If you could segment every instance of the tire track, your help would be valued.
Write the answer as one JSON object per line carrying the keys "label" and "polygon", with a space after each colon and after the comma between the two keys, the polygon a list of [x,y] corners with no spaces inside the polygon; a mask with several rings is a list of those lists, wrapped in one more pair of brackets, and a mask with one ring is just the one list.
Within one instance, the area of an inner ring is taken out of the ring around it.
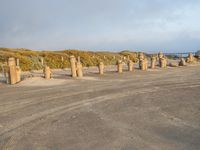
{"label": "tire track", "polygon": [[[31,116],[26,117],[19,120],[10,125],[9,125],[1,131],[0,132],[0,136],[4,138],[2,139],[9,138],[7,137],[11,136],[11,139],[4,145],[3,149],[14,149],[14,145],[21,139],[28,130],[29,129],[37,124],[37,122],[39,123],[48,121],[47,119],[51,117],[52,118],[53,118],[66,113],[67,112],[85,107],[99,103],[110,100],[114,100],[115,98],[119,98],[123,99],[125,97],[129,96],[129,97],[134,95],[148,93],[157,92],[161,90],[166,92],[165,88],[155,87],[152,88],[145,88],[139,89],[133,92],[134,91],[124,91],[121,93],[114,93],[89,99],[87,99],[77,102],[62,106],[61,106],[40,112]],[[172,90],[183,88],[194,88],[189,85],[185,86],[180,86],[172,88]],[[28,126],[26,129],[23,129],[24,135],[15,133],[17,132],[21,133],[20,132],[21,127],[25,127]],[[42,118],[44,118],[45,119],[41,121]]]}

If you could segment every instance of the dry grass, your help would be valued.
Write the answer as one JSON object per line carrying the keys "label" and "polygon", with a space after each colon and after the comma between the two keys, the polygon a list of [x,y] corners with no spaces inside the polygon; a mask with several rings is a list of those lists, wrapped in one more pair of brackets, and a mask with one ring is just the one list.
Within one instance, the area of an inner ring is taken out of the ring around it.
{"label": "dry grass", "polygon": [[[20,59],[20,65],[23,71],[35,70],[42,69],[41,58],[44,58],[44,64],[46,64],[51,67],[50,68],[54,69],[61,68],[66,68],[70,66],[69,57],[70,55],[79,56],[81,57],[81,61],[84,67],[85,66],[94,66],[98,65],[99,62],[102,61],[107,65],[111,65],[116,64],[117,59],[120,59],[120,56],[127,56],[129,55],[131,60],[132,59],[135,63],[137,60],[137,53],[128,51],[123,51],[119,53],[111,52],[95,52],[89,51],[73,50],[53,51],[35,51],[21,48],[21,49],[1,48],[0,49],[0,65],[6,62],[9,57],[14,57]],[[63,62],[62,60],[63,57]]]}

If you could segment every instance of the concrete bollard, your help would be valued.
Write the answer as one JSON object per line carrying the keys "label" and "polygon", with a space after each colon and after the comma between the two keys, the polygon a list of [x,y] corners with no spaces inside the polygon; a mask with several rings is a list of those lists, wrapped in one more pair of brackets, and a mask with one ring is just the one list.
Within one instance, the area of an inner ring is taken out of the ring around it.
{"label": "concrete bollard", "polygon": [[21,68],[18,66],[16,66],[16,82],[20,82],[21,80]]}
{"label": "concrete bollard", "polygon": [[167,62],[166,58],[160,58],[160,62],[159,60],[160,64],[161,69],[162,68],[166,68],[167,66]]}
{"label": "concrete bollard", "polygon": [[180,63],[179,61],[179,66],[186,66],[186,62],[184,58],[181,58]]}
{"label": "concrete bollard", "polygon": [[139,61],[139,69],[142,69],[142,65],[144,57],[143,53],[139,53],[138,57]]}
{"label": "concrete bollard", "polygon": [[105,63],[101,62],[99,64],[99,74],[102,75],[104,74],[104,64]]}
{"label": "concrete bollard", "polygon": [[20,62],[18,58],[17,58],[16,62],[16,66],[20,66]]}
{"label": "concrete bollard", "polygon": [[189,53],[189,54],[186,60],[187,63],[191,63],[195,62],[195,59],[192,53]]}
{"label": "concrete bollard", "polygon": [[148,69],[148,63],[147,59],[142,59],[144,60],[140,60],[140,69],[144,71]]}
{"label": "concrete bollard", "polygon": [[165,58],[164,63],[165,69],[167,66],[167,61],[168,63],[167,58]]}
{"label": "concrete bollard", "polygon": [[16,65],[15,58],[9,58],[8,61],[8,65],[9,69],[8,69],[9,83],[12,84],[16,84],[17,82],[16,67]]}
{"label": "concrete bollard", "polygon": [[151,57],[151,69],[155,69],[156,67],[156,57]]}
{"label": "concrete bollard", "polygon": [[139,61],[139,67],[141,70],[145,70],[144,60],[142,59],[140,60]]}
{"label": "concrete bollard", "polygon": [[71,56],[70,57],[71,69],[72,77],[77,77],[77,73],[76,70],[77,72],[76,63],[76,59],[73,55]]}
{"label": "concrete bollard", "polygon": [[167,67],[167,59],[163,54],[162,52],[159,52],[158,57],[159,61],[159,65],[162,69],[163,68]]}
{"label": "concrete bollard", "polygon": [[123,71],[123,65],[122,60],[118,60],[117,67],[118,65],[117,70],[118,68],[118,73],[122,73]]}
{"label": "concrete bollard", "polygon": [[8,66],[16,66],[16,63],[15,58],[12,57],[8,59],[8,64],[7,62]]}
{"label": "concrete bollard", "polygon": [[79,78],[83,77],[83,69],[82,64],[80,60],[80,55],[78,58],[78,62],[76,64],[77,69],[77,73],[78,77],[81,77]]}
{"label": "concrete bollard", "polygon": [[143,53],[139,53],[139,57],[138,55],[139,61],[139,68],[142,70],[147,70],[148,68],[148,62],[146,58],[145,58]]}
{"label": "concrete bollard", "polygon": [[44,58],[42,56],[40,59],[42,66],[44,65]]}
{"label": "concrete bollard", "polygon": [[80,61],[81,63],[80,56],[78,56],[77,60],[79,63]]}
{"label": "concrete bollard", "polygon": [[159,58],[159,64],[160,68],[164,68],[164,58]]}
{"label": "concrete bollard", "polygon": [[78,77],[81,77],[79,78],[83,77],[83,73],[82,68],[83,70],[82,64],[79,62],[77,62],[77,73]]}
{"label": "concrete bollard", "polygon": [[139,57],[138,55],[139,59],[139,60],[143,60],[144,58],[144,54],[143,53],[139,53]]}
{"label": "concrete bollard", "polygon": [[44,69],[44,75],[45,79],[49,80],[50,78],[51,80],[51,70],[49,66],[45,66]]}
{"label": "concrete bollard", "polygon": [[163,52],[159,52],[158,55],[159,60],[160,59],[164,57]]}
{"label": "concrete bollard", "polygon": [[145,69],[148,70],[148,61],[149,60],[145,59]]}
{"label": "concrete bollard", "polygon": [[190,61],[193,62],[194,60],[193,54],[191,53],[190,52],[189,57]]}
{"label": "concrete bollard", "polygon": [[130,61],[129,59],[128,64],[128,71],[133,71],[133,65],[134,65],[131,59]]}

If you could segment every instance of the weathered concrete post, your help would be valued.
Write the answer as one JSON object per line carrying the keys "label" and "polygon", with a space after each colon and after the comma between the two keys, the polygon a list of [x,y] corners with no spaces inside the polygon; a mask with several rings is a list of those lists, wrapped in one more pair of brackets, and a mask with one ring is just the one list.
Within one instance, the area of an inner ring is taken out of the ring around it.
{"label": "weathered concrete post", "polygon": [[44,65],[44,58],[42,56],[40,59],[42,66]]}
{"label": "weathered concrete post", "polygon": [[158,58],[163,58],[164,57],[163,52],[159,52],[158,54]]}
{"label": "weathered concrete post", "polygon": [[186,66],[186,62],[184,58],[181,58],[180,63],[179,61],[179,66]]}
{"label": "weathered concrete post", "polygon": [[167,67],[167,57],[166,59],[162,52],[159,52],[158,56],[159,60],[159,65],[162,69],[163,68]]}
{"label": "weathered concrete post", "polygon": [[139,66],[141,70],[145,70],[144,64],[144,60],[142,59],[140,60],[139,61]]}
{"label": "weathered concrete post", "polygon": [[134,65],[132,61],[133,60],[128,60],[128,71],[133,71],[133,65]]}
{"label": "weathered concrete post", "polygon": [[16,74],[17,82],[20,82],[21,80],[21,73],[20,62],[18,58],[16,60]]}
{"label": "weathered concrete post", "polygon": [[77,73],[76,70],[77,72],[76,63],[76,59],[73,55],[71,56],[70,57],[71,69],[72,77],[77,77]]}
{"label": "weathered concrete post", "polygon": [[163,58],[165,59],[164,64],[165,62],[165,69],[167,66],[167,61],[168,63],[167,58],[168,57]]}
{"label": "weathered concrete post", "polygon": [[156,57],[152,56],[154,57],[151,57],[151,69],[155,69],[156,67]]}
{"label": "weathered concrete post", "polygon": [[145,70],[148,70],[148,61],[145,57],[144,61],[145,59]]}
{"label": "weathered concrete post", "polygon": [[158,55],[159,63],[159,65],[162,69],[163,65],[163,53],[161,52],[159,52]]}
{"label": "weathered concrete post", "polygon": [[16,84],[17,82],[16,69],[16,65],[15,58],[9,58],[8,61],[8,65],[9,69],[8,70],[9,74],[8,72],[9,78],[9,83],[12,84]]}
{"label": "weathered concrete post", "polygon": [[159,63],[161,68],[164,68],[164,58],[159,58]]}
{"label": "weathered concrete post", "polygon": [[80,55],[79,57],[78,55],[77,62],[81,62],[80,57]]}
{"label": "weathered concrete post", "polygon": [[21,80],[21,68],[18,66],[16,66],[16,82],[20,82]]}
{"label": "weathered concrete post", "polygon": [[190,61],[193,62],[194,60],[193,54],[191,53],[190,52],[189,57]]}
{"label": "weathered concrete post", "polygon": [[140,60],[140,69],[143,70],[143,71],[148,69],[148,64],[147,66],[148,62],[146,59],[142,59],[144,60]]}
{"label": "weathered concrete post", "polygon": [[101,62],[99,64],[99,74],[102,75],[104,74],[104,64],[105,63]]}
{"label": "weathered concrete post", "polygon": [[160,58],[160,67],[163,68],[167,67],[167,62],[166,58]]}
{"label": "weathered concrete post", "polygon": [[139,56],[139,68],[142,70],[147,70],[148,68],[148,62],[146,58],[145,58],[143,53],[140,53]]}
{"label": "weathered concrete post", "polygon": [[169,58],[165,57],[165,67],[167,67],[167,62],[168,60],[167,59]]}
{"label": "weathered concrete post", "polygon": [[138,55],[139,59],[139,60],[143,60],[144,58],[144,54],[143,53],[139,53],[139,57]]}
{"label": "weathered concrete post", "polygon": [[122,60],[118,60],[118,64],[117,62],[118,68],[117,66],[118,70],[118,73],[122,73],[123,71],[123,65]]}
{"label": "weathered concrete post", "polygon": [[18,58],[16,60],[16,66],[20,66],[20,62]]}
{"label": "weathered concrete post", "polygon": [[78,58],[78,61],[76,65],[77,69],[77,73],[78,77],[81,77],[79,78],[83,77],[83,69],[82,64],[80,60],[80,55]]}
{"label": "weathered concrete post", "polygon": [[50,78],[51,80],[51,70],[49,66],[45,66],[44,69],[44,75],[45,79],[49,80]]}
{"label": "weathered concrete post", "polygon": [[144,57],[143,53],[139,53],[138,60],[139,58],[139,68],[142,69],[142,65]]}
{"label": "weathered concrete post", "polygon": [[186,60],[187,63],[191,63],[195,62],[195,59],[192,53],[189,53],[189,54]]}
{"label": "weathered concrete post", "polygon": [[120,60],[122,61],[123,60],[123,56],[120,55]]}

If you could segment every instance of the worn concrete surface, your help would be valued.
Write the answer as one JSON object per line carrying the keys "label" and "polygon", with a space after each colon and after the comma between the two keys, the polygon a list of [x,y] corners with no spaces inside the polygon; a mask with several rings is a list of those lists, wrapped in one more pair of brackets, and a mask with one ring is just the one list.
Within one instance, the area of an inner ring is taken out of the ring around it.
{"label": "worn concrete surface", "polygon": [[[150,150],[200,150],[200,65],[193,66],[174,68],[150,70],[146,72],[137,70],[133,72],[125,72],[121,74],[110,72],[102,76],[92,73],[81,79],[72,79],[66,76],[48,81],[40,79],[33,82],[31,79],[14,86],[10,86],[0,85],[0,150],[12,149],[19,150],[44,150],[48,149],[55,150]],[[46,83],[51,81],[51,84]]]}

